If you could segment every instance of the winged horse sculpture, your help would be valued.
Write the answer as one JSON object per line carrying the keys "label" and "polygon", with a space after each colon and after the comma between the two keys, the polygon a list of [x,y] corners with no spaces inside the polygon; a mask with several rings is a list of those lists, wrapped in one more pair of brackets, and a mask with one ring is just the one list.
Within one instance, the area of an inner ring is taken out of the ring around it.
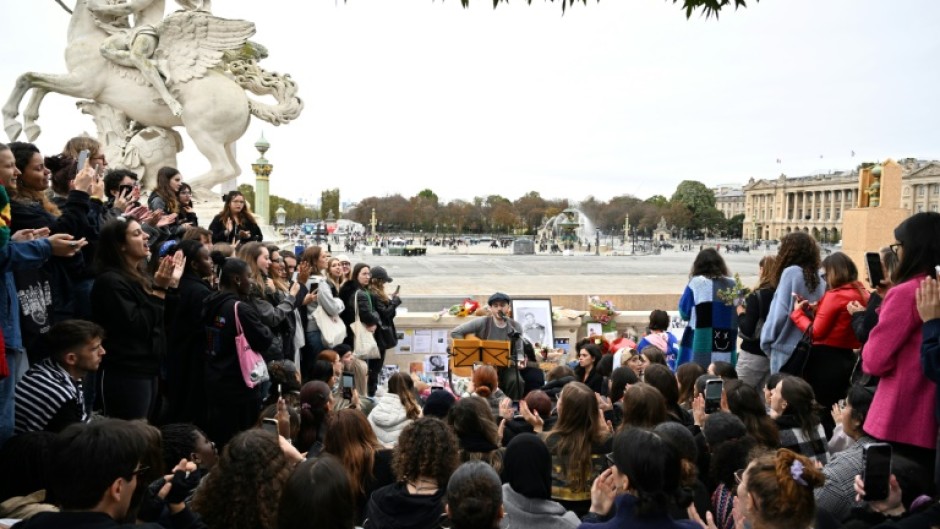
{"label": "winged horse sculpture", "polygon": [[[166,80],[167,86],[182,106],[181,116],[174,115],[155,89],[136,70],[113,63],[101,55],[100,46],[110,34],[89,9],[86,0],[76,0],[69,26],[66,53],[67,75],[26,72],[18,77],[14,89],[2,110],[4,129],[12,142],[25,130],[27,138],[33,142],[42,131],[37,123],[40,104],[47,93],[52,92],[113,107],[141,126],[152,126],[169,128],[181,126],[210,164],[209,171],[189,180],[195,185],[207,188],[234,179],[241,171],[235,159],[235,143],[246,131],[252,115],[276,125],[286,123],[298,117],[303,107],[295,84],[289,76],[264,71],[242,52],[253,47],[248,41],[256,29],[251,22],[219,18],[203,11],[178,11],[165,17],[157,28],[160,37],[154,58]],[[248,97],[246,90],[258,95],[273,95],[277,104],[265,104]],[[22,124],[16,120],[22,100],[31,89],[32,95],[24,111]]]}

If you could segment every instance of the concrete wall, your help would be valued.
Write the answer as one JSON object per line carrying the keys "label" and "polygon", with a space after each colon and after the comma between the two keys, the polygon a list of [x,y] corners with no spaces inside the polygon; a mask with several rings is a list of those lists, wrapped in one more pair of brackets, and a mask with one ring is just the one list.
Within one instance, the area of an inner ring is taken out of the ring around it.
{"label": "concrete wall", "polygon": [[[436,313],[426,313],[409,312],[395,316],[396,328],[400,331],[420,329],[445,329],[449,331],[475,317],[462,318],[451,316],[442,316],[438,318]],[[553,322],[553,329],[555,338],[568,338],[571,346],[586,335],[586,323],[587,317],[578,316],[573,318],[563,317]],[[645,330],[648,323],[649,309],[639,311],[621,311],[614,320],[619,334],[628,331],[641,336]],[[406,354],[399,354],[394,351],[388,351],[385,364],[397,364],[402,371],[407,371],[410,362],[423,362],[430,352]]]}

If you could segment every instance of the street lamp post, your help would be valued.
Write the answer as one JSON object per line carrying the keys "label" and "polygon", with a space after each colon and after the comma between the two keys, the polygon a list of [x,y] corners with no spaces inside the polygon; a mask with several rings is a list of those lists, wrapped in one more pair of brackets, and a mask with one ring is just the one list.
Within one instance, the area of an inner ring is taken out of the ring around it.
{"label": "street lamp post", "polygon": [[598,227],[595,232],[595,255],[598,256],[600,255],[599,249],[600,245],[600,235],[601,231]]}

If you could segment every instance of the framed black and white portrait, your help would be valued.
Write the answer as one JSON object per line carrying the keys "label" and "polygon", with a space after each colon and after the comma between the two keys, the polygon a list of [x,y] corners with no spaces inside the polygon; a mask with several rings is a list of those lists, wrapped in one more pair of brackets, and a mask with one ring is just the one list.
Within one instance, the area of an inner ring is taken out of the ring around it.
{"label": "framed black and white portrait", "polygon": [[514,320],[521,324],[523,336],[532,344],[550,348],[554,347],[554,336],[552,322],[552,308],[550,299],[513,299],[512,304],[512,315]]}

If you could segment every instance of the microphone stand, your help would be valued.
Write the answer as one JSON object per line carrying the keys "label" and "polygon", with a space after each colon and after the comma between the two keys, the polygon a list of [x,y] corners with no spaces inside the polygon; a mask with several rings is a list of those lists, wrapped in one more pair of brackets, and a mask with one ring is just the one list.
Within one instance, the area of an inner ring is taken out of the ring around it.
{"label": "microphone stand", "polygon": [[[515,347],[521,333],[513,327],[511,319],[507,319],[504,313],[500,309],[497,313],[501,321],[505,323],[507,327],[506,331],[510,344],[510,354],[511,362],[508,367],[514,369],[516,381],[520,398],[524,393],[524,385],[519,368],[519,360],[516,354]],[[511,399],[515,401],[520,399]]]}

